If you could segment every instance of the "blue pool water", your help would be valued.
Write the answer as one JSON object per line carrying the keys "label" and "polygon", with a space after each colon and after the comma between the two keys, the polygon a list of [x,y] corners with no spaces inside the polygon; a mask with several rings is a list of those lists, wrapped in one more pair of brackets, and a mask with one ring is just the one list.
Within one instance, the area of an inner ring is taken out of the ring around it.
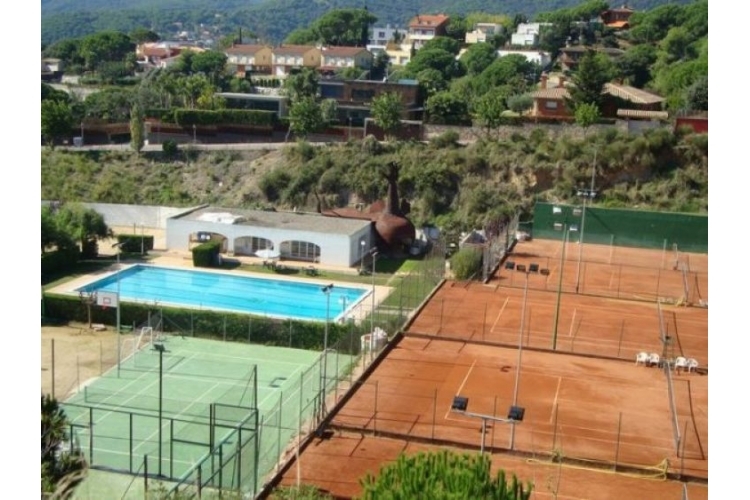
{"label": "blue pool water", "polygon": [[92,292],[102,290],[116,293],[119,287],[121,300],[236,312],[287,318],[325,321],[327,316],[334,320],[359,301],[370,291],[366,288],[333,286],[329,300],[319,284],[250,277],[203,271],[174,269],[143,265],[136,265],[81,287],[75,291]]}

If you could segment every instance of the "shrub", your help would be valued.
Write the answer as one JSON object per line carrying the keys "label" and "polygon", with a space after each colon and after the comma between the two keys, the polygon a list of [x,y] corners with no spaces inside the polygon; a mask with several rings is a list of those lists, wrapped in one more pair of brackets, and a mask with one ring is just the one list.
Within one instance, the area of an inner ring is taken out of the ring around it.
{"label": "shrub", "polygon": [[162,145],[162,150],[166,155],[170,156],[174,156],[178,151],[178,145],[176,141],[172,140],[165,140]]}
{"label": "shrub", "polygon": [[482,263],[482,253],[480,249],[473,247],[464,247],[451,257],[450,264],[455,277],[458,280],[467,280],[473,278],[480,271]]}
{"label": "shrub", "polygon": [[217,241],[209,241],[192,248],[193,262],[194,267],[217,267],[220,263],[220,259],[219,255],[220,251],[221,243]]}

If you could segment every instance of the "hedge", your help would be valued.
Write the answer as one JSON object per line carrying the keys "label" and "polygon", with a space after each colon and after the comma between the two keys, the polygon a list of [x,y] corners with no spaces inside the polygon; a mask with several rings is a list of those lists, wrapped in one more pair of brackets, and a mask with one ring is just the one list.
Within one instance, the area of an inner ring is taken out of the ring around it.
{"label": "hedge", "polygon": [[[161,314],[163,319],[161,330],[167,333],[231,341],[249,342],[257,344],[300,348],[311,350],[322,350],[325,336],[325,323],[308,321],[284,320],[246,314],[200,310],[161,306],[156,307],[152,304],[121,303],[120,324],[130,326],[144,325],[149,318]],[[45,316],[60,321],[88,323],[88,307],[81,297],[55,294],[44,294]],[[338,350],[358,354],[360,347],[359,336],[364,333],[362,325],[344,324],[328,322],[328,346],[333,346],[341,340]],[[91,322],[116,326],[116,308],[105,308],[95,305],[91,305]]]}
{"label": "hedge", "polygon": [[214,110],[176,109],[174,112],[174,118],[176,123],[183,126],[196,125],[239,124],[273,127],[277,119],[276,113],[272,111],[232,109]]}
{"label": "hedge", "polygon": [[221,243],[217,241],[208,241],[197,246],[192,249],[193,261],[193,265],[196,267],[217,267],[220,263],[220,259],[219,255],[220,251]]}
{"label": "hedge", "polygon": [[53,274],[74,267],[80,258],[80,252],[77,246],[73,246],[70,248],[54,251],[42,254],[41,259],[41,270],[42,276],[49,274]]}

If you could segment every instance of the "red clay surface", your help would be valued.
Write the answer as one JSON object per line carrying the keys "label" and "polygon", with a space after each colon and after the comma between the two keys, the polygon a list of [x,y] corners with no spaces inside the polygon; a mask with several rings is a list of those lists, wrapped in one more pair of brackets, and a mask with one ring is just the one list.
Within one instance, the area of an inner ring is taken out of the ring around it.
{"label": "red clay surface", "polygon": [[[551,275],[530,274],[524,300],[525,274],[504,269],[489,284],[446,282],[432,297],[399,341],[368,378],[355,386],[353,396],[333,418],[334,437],[313,442],[300,456],[301,481],[319,486],[345,499],[361,493],[357,481],[367,471],[376,473],[382,461],[395,460],[399,453],[449,446],[478,451],[482,443],[482,420],[449,411],[455,395],[467,396],[471,413],[504,418],[514,398],[520,339],[522,346],[516,403],[526,410],[524,421],[515,426],[488,420],[483,446],[493,454],[493,464],[536,484],[534,498],[682,498],[682,482],[653,479],[666,463],[670,474],[699,481],[708,479],[708,443],[707,308],[675,304],[707,302],[707,286],[699,292],[684,283],[692,271],[699,286],[708,277],[705,256],[679,255],[685,272],[673,270],[674,252],[584,247],[583,256],[592,262],[575,295],[576,261],[566,261],[561,294],[557,292],[558,275],[554,265],[554,241],[520,243],[508,260],[536,262]],[[700,373],[672,373],[672,395],[664,369],[634,364],[636,352],[655,352],[668,359],[678,355],[699,359]],[[690,500],[707,498],[707,483],[687,486]],[[297,469],[293,463],[281,483],[294,485]],[[612,280],[616,269],[618,296],[601,276]],[[552,455],[562,456],[565,464],[549,464]],[[665,347],[660,338],[668,334],[673,341]],[[622,471],[642,474],[633,478]],[[678,280],[666,279],[673,272]],[[549,264],[541,258],[549,254]]]}

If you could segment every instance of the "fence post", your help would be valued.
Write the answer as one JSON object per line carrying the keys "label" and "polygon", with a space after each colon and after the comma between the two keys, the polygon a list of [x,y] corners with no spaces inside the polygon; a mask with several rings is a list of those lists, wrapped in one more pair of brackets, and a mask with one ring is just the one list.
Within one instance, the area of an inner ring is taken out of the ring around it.
{"label": "fence post", "polygon": [[148,493],[148,464],[147,455],[144,455],[143,463],[144,477],[144,492]]}
{"label": "fence post", "polygon": [[441,299],[441,303],[440,320],[439,324],[438,333],[441,333],[442,331],[443,324],[444,306],[444,299]]}
{"label": "fence post", "polygon": [[52,397],[55,398],[55,341],[54,337],[51,341],[51,374],[52,380],[51,389]]}
{"label": "fence post", "polygon": [[434,391],[433,402],[433,415],[432,424],[431,439],[435,440],[434,439],[435,426],[436,418],[437,395],[437,394],[437,387]]}
{"label": "fence post", "polygon": [[170,478],[174,477],[174,472],[173,468],[174,460],[174,419],[170,417],[170,437],[169,456]]}
{"label": "fence post", "polygon": [[94,421],[93,416],[93,407],[89,407],[89,465],[95,465],[93,451],[94,453],[94,435],[93,431],[94,427],[93,425]]}
{"label": "fence post", "polygon": [[624,334],[624,330],[625,320],[623,319],[621,323],[620,335],[619,337],[617,355],[618,359],[620,357],[621,349],[622,342]]}
{"label": "fence post", "polygon": [[617,437],[615,453],[614,466],[614,470],[616,473],[618,463],[619,455],[619,451],[621,435],[622,412],[619,413],[618,424]]}
{"label": "fence post", "polygon": [[252,316],[248,316],[248,343],[251,343],[252,322]]}
{"label": "fence post", "polygon": [[227,318],[228,317],[224,316],[223,327],[223,340],[226,341],[226,328]]}
{"label": "fence post", "polygon": [[658,269],[657,274],[656,288],[655,295],[657,301],[661,300],[660,299],[659,289],[660,287],[660,279],[661,269],[662,268]]}
{"label": "fence post", "polygon": [[488,305],[486,301],[485,306],[485,308],[483,320],[482,329],[482,341],[485,341],[485,331],[487,319],[487,315]]}
{"label": "fence post", "polygon": [[[493,423],[492,428],[491,441],[490,448],[494,447],[495,438],[495,433],[496,423]],[[492,412],[493,417],[497,417],[497,396],[494,397],[493,410],[493,414]]]}
{"label": "fence post", "polygon": [[682,441],[681,442],[681,453],[679,454],[680,458],[680,478],[682,479],[684,472],[685,447],[685,438],[687,435],[688,420],[686,418],[685,422],[683,434],[681,437]]}
{"label": "fence post", "polygon": [[129,415],[129,462],[130,472],[132,475],[133,469],[133,414],[132,411]]}
{"label": "fence post", "polygon": [[[277,452],[276,456],[277,458],[276,462],[278,462],[280,456],[281,434],[281,428],[282,424],[281,420],[283,401],[283,391],[280,391],[279,399],[278,416],[277,439]],[[322,395],[325,397],[325,394]]]}
{"label": "fence post", "polygon": [[377,412],[378,390],[378,385],[379,381],[375,381],[375,393],[374,410],[373,431],[373,436],[377,436]]}
{"label": "fence post", "polygon": [[553,453],[556,448],[557,423],[558,415],[558,405],[559,404],[555,403],[554,408],[554,413],[553,434],[553,438],[552,449]]}

